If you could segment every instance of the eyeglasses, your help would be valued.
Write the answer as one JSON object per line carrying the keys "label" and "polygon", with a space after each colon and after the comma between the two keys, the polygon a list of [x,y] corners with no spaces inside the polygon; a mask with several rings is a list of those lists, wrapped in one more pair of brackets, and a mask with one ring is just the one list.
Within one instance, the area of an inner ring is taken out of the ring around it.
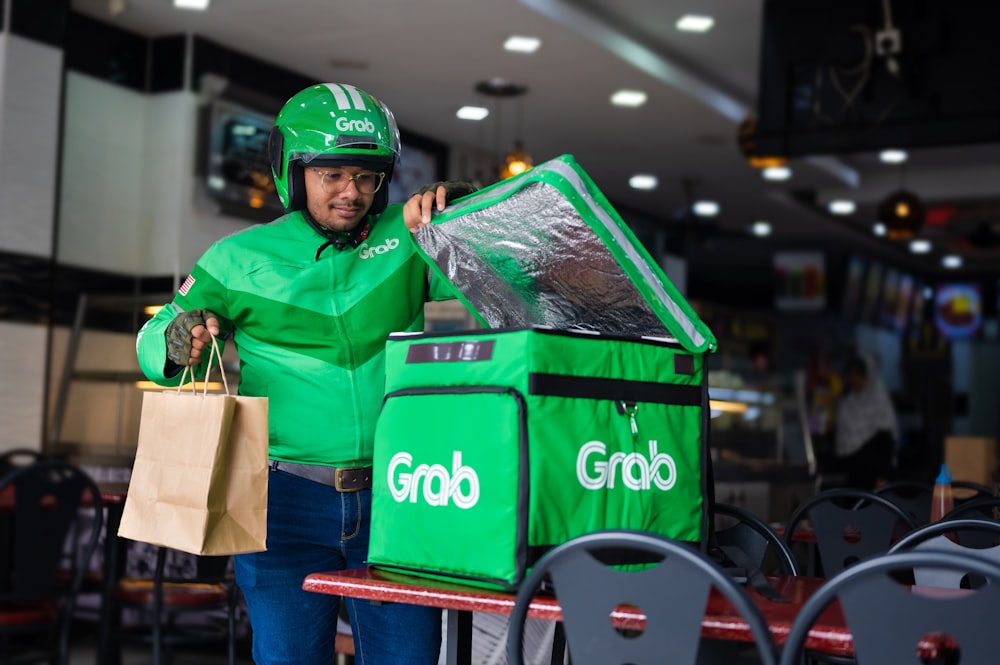
{"label": "eyeglasses", "polygon": [[336,194],[342,192],[353,181],[359,193],[364,194],[374,194],[380,189],[385,176],[384,172],[377,172],[363,171],[353,175],[340,171],[323,171],[316,169],[311,169],[320,177],[321,187],[327,194]]}

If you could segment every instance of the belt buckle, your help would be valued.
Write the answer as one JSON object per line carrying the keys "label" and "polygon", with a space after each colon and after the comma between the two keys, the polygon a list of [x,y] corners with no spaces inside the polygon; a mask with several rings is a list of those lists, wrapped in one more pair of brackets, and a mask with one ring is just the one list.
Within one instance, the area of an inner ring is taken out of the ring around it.
{"label": "belt buckle", "polygon": [[365,468],[360,466],[352,466],[350,467],[340,467],[336,468],[334,478],[334,486],[337,491],[346,493],[359,491],[363,488],[359,486],[345,487],[343,483],[343,476],[345,472],[356,471]]}

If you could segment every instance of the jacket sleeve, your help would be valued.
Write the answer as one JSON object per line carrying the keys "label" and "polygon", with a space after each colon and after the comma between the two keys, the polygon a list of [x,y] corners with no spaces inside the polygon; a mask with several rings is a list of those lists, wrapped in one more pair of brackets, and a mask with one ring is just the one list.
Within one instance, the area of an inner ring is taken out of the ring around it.
{"label": "jacket sleeve", "polygon": [[[141,370],[148,379],[162,386],[175,386],[180,383],[182,370],[167,376],[167,345],[165,331],[170,322],[180,313],[194,309],[208,309],[217,314],[220,320],[220,334],[218,338],[220,353],[224,351],[225,339],[233,330],[233,322],[230,316],[227,295],[228,291],[220,280],[215,278],[207,266],[212,266],[215,253],[211,249],[198,262],[171,301],[163,306],[138,332],[136,344],[137,359]],[[205,377],[208,361],[207,355],[194,369],[195,378],[200,379]]]}

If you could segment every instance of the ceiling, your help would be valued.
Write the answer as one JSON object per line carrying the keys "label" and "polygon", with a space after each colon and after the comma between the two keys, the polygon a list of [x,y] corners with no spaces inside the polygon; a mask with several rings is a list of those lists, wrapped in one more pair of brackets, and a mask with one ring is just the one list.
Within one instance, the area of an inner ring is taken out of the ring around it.
{"label": "ceiling", "polygon": [[[965,258],[963,273],[976,276],[1000,274],[1000,250],[976,248],[963,238],[966,233],[942,224],[924,231],[936,244],[931,254],[914,258],[900,242],[874,238],[870,231],[878,201],[904,184],[928,203],[970,201],[993,206],[978,216],[1000,221],[1000,213],[990,201],[1000,198],[1000,144],[911,150],[905,169],[880,163],[874,153],[792,158],[793,178],[779,184],[766,181],[748,163],[737,142],[739,124],[756,109],[762,0],[368,0],[348,3],[325,0],[214,0],[206,12],[175,10],[169,0],[71,0],[73,9],[149,37],[190,32],[323,81],[352,82],[386,101],[404,129],[447,143],[503,154],[518,138],[537,162],[571,153],[626,218],[636,214],[677,235],[692,228],[679,220],[693,197],[717,199],[722,209],[716,219],[696,228],[707,231],[697,249],[737,258],[771,251],[775,246],[809,248],[844,247],[882,257],[932,278],[948,275],[939,266],[943,252],[960,252]],[[475,91],[477,82],[498,77],[528,87],[527,93],[480,123],[455,118],[457,108],[471,104],[495,108],[496,101]],[[675,20],[688,11],[714,16],[715,25],[707,34],[686,34],[674,29]],[[645,90],[649,101],[637,110],[610,106],[609,95],[621,88]],[[540,37],[542,47],[532,55],[504,52],[503,41],[513,34]],[[817,206],[844,194],[860,203],[852,218],[834,218]],[[627,178],[638,172],[656,174],[660,186],[654,191],[631,190]],[[760,218],[772,223],[773,235],[765,241],[744,236],[750,223]],[[459,177],[474,178],[483,174],[459,173]]]}

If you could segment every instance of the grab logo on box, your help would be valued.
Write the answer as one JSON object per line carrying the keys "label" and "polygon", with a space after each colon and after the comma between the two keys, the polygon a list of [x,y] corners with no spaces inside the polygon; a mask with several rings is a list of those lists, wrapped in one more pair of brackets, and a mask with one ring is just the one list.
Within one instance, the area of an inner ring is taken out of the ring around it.
{"label": "grab logo on box", "polygon": [[405,452],[396,453],[390,460],[388,467],[388,478],[391,495],[399,503],[407,502],[416,503],[421,494],[427,504],[433,506],[446,506],[452,503],[459,508],[466,509],[474,507],[479,500],[480,492],[479,478],[475,470],[462,464],[462,451],[454,451],[451,471],[440,464],[420,464],[414,468],[412,454]]}
{"label": "grab logo on box", "polygon": [[658,444],[656,440],[649,440],[649,454],[648,458],[637,452],[628,453],[616,452],[608,456],[606,444],[597,440],[586,443],[581,448],[577,457],[576,470],[578,480],[583,487],[590,490],[614,489],[618,477],[626,488],[633,490],[649,490],[655,488],[664,491],[669,490],[676,484],[677,474],[675,460],[668,454],[658,452]]}

